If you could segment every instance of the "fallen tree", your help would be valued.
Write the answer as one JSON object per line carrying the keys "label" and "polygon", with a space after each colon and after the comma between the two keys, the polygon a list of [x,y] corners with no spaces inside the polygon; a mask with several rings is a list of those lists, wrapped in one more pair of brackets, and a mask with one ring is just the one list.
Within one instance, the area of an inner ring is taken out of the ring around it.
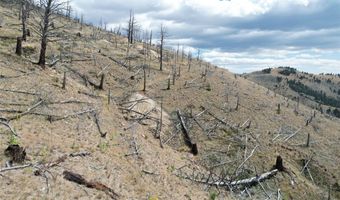
{"label": "fallen tree", "polygon": [[79,174],[69,171],[63,171],[64,179],[82,185],[86,186],[86,187],[95,189],[101,191],[105,192],[108,195],[113,199],[118,199],[119,195],[113,191],[114,190],[101,183],[92,181],[87,181],[84,177]]}
{"label": "fallen tree", "polygon": [[213,181],[201,180],[197,179],[187,176],[181,176],[179,177],[184,178],[195,182],[213,186],[226,187],[224,186],[230,187],[250,185],[254,185],[271,177],[275,175],[279,170],[278,169],[274,169],[272,170],[264,173],[260,175],[245,179],[238,180],[234,181]]}

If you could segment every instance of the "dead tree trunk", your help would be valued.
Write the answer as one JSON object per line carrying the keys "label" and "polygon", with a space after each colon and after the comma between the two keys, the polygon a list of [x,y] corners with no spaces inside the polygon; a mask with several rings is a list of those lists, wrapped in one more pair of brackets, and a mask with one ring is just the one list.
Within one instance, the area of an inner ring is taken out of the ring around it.
{"label": "dead tree trunk", "polygon": [[16,52],[15,53],[20,56],[22,55],[22,38],[21,37],[17,37]]}
{"label": "dead tree trunk", "polygon": [[128,34],[128,43],[131,44],[134,42],[135,29],[136,23],[134,16],[134,14],[132,10],[130,10],[130,16],[128,24],[128,30],[127,28]]}
{"label": "dead tree trunk", "polygon": [[66,72],[64,72],[63,82],[62,86],[62,90],[63,88],[65,91],[66,87]]}
{"label": "dead tree trunk", "polygon": [[176,66],[174,65],[172,69],[172,80],[173,78],[172,83],[174,85],[175,85],[176,79]]}
{"label": "dead tree trunk", "polygon": [[25,41],[26,41],[27,31],[26,33],[26,28],[27,14],[28,10],[27,9],[27,4],[25,0],[22,0],[21,10],[22,14],[21,14],[22,30],[22,40]]}
{"label": "dead tree trunk", "polygon": [[237,111],[239,107],[239,96],[237,96],[237,100],[235,110]]}
{"label": "dead tree trunk", "polygon": [[47,44],[48,32],[50,25],[50,17],[52,13],[51,7],[54,0],[48,0],[46,3],[44,16],[43,18],[43,22],[42,26],[43,26],[41,33],[41,47],[39,59],[38,65],[40,65],[44,70],[45,68],[46,58],[46,52]]}
{"label": "dead tree trunk", "polygon": [[10,144],[4,152],[7,157],[10,157],[12,163],[13,162],[20,163],[24,162],[24,161],[26,157],[26,152],[24,148],[19,146],[20,145],[14,144]]}
{"label": "dead tree trunk", "polygon": [[190,51],[188,54],[188,72],[190,72],[192,60],[192,55]]}
{"label": "dead tree trunk", "polygon": [[146,70],[144,66],[143,69],[143,75],[144,77],[143,88],[144,93],[146,90]]}
{"label": "dead tree trunk", "polygon": [[285,167],[283,165],[283,160],[281,156],[277,156],[276,163],[274,167],[274,169],[276,169],[280,171],[285,171]]}
{"label": "dead tree trunk", "polygon": [[102,74],[100,84],[98,88],[101,90],[105,89],[104,88],[104,82],[105,74]]}
{"label": "dead tree trunk", "polygon": [[150,32],[149,41],[149,45],[151,49],[152,43],[152,29]]}
{"label": "dead tree trunk", "polygon": [[182,125],[182,130],[184,137],[185,142],[189,147],[190,148],[192,153],[194,154],[192,155],[197,155],[198,153],[198,148],[196,143],[193,143],[189,135],[189,132],[187,128],[184,120],[180,112],[180,110],[177,110],[177,114],[179,119],[180,119],[181,127]]}
{"label": "dead tree trunk", "polygon": [[108,195],[113,199],[119,199],[119,195],[113,191],[114,190],[99,182],[89,181],[88,181],[82,176],[79,174],[69,171],[63,171],[64,179],[82,185],[83,185],[89,188],[93,188],[97,190],[105,192]]}
{"label": "dead tree trunk", "polygon": [[170,82],[171,79],[169,75],[168,79],[167,90],[170,90],[170,84],[171,80]]}
{"label": "dead tree trunk", "polygon": [[110,105],[111,101],[111,89],[109,89],[108,92],[108,105]]}
{"label": "dead tree trunk", "polygon": [[309,147],[310,145],[310,133],[308,133],[306,145],[306,147]]}
{"label": "dead tree trunk", "polygon": [[160,49],[160,71],[164,70],[163,69],[163,52],[164,42],[165,32],[165,28],[162,23],[161,28],[160,36],[161,36],[160,42],[161,40]]}
{"label": "dead tree trunk", "polygon": [[44,10],[44,12],[41,16],[41,20],[36,26],[39,31],[41,42],[41,46],[38,64],[39,65],[44,69],[45,69],[46,59],[46,50],[48,41],[48,37],[51,35],[51,31],[56,28],[53,21],[56,17],[54,14],[63,11],[63,8],[65,4],[65,2],[61,2],[57,0],[43,0],[45,1],[40,1],[41,3],[42,10]]}

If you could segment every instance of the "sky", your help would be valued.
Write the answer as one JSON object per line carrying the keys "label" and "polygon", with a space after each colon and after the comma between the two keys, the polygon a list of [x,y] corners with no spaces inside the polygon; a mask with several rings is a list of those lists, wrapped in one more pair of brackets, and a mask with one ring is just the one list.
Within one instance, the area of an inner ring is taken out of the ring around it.
{"label": "sky", "polygon": [[[130,9],[134,11],[136,20],[142,29],[153,31],[154,38],[159,37],[160,24],[166,25],[167,37],[165,41],[168,46],[174,47],[180,44],[187,51],[191,50],[195,54],[200,48],[202,58],[218,66],[226,68],[235,73],[245,73],[259,70],[270,67],[287,66],[294,67],[302,71],[313,73],[340,73],[340,0],[334,0],[123,0],[72,0],[72,6],[76,15],[83,13],[86,21],[98,25],[101,19],[108,24],[108,28],[127,27]],[[153,42],[158,43],[157,38]]]}

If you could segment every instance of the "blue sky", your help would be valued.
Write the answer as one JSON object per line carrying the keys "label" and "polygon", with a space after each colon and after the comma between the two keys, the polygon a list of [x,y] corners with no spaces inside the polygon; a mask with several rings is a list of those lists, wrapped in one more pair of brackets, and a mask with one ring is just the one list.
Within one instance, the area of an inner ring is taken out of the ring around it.
{"label": "blue sky", "polygon": [[73,9],[79,14],[83,12],[87,21],[98,24],[101,17],[112,29],[119,26],[126,27],[130,9],[134,9],[136,20],[143,29],[153,30],[157,38],[161,22],[167,27],[169,37],[166,41],[169,46],[175,46],[179,43],[187,49],[195,52],[200,48],[204,59],[217,65],[238,73],[249,72],[268,67],[283,66],[291,66],[303,71],[315,73],[340,73],[340,0],[233,0],[229,1],[213,0],[105,0],[99,1],[93,0],[72,0]]}

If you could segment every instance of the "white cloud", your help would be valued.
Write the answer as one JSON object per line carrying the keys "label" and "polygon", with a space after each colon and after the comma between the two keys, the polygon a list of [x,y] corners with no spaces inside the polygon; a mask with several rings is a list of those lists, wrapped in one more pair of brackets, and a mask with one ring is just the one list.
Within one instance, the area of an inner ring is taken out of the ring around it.
{"label": "white cloud", "polygon": [[288,65],[302,68],[306,71],[320,71],[340,73],[340,49],[340,28],[339,15],[340,4],[335,1],[307,0],[239,0],[141,0],[103,0],[99,1],[91,0],[73,0],[72,4],[78,13],[84,13],[86,19],[97,25],[101,16],[111,29],[121,25],[122,29],[126,27],[130,9],[134,10],[137,22],[143,29],[153,30],[154,42],[158,41],[160,23],[165,25],[168,31],[168,36],[165,41],[167,45],[173,47],[179,43],[195,54],[198,48],[202,50],[204,58],[218,65],[229,66],[234,72],[242,72],[270,66]]}
{"label": "white cloud", "polygon": [[[216,65],[224,67],[228,69],[233,72],[237,73],[250,72],[260,70],[268,67],[289,66],[297,68],[303,71],[308,71],[314,73],[322,72],[329,73],[340,73],[340,60],[334,59],[325,58],[321,55],[315,54],[313,50],[307,52],[305,51],[297,51],[283,50],[263,49],[258,52],[254,52],[234,53],[222,52],[217,49],[207,52],[203,53],[203,57],[208,61],[213,63]],[[340,54],[340,48],[335,52]]]}

